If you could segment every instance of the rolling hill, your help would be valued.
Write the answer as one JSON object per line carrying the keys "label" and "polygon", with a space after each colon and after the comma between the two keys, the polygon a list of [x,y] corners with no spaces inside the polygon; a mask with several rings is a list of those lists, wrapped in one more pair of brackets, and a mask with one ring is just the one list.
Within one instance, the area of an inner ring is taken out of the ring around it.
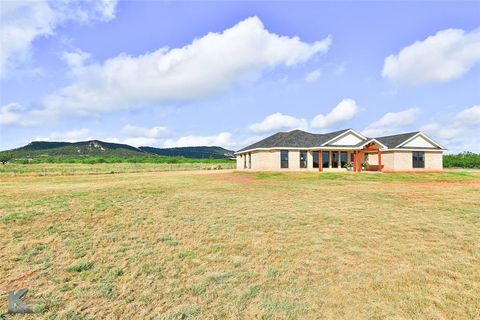
{"label": "rolling hill", "polygon": [[144,147],[137,148],[126,144],[110,143],[97,140],[89,140],[91,141],[73,142],[62,142],[36,141],[32,142],[25,146],[10,150],[0,152],[9,154],[15,159],[35,159],[49,157],[68,157],[72,158],[81,157],[119,157],[123,158],[157,156],[181,157],[190,158],[212,158],[217,159],[228,158],[232,158],[234,152],[223,148],[214,146],[210,147],[205,146],[197,147],[164,148]]}
{"label": "rolling hill", "polygon": [[213,146],[200,146],[198,147],[189,147],[167,148],[141,147],[139,149],[149,153],[158,155],[163,156],[179,156],[189,158],[213,158],[217,159],[228,158],[234,158],[234,151],[228,150],[221,147]]}

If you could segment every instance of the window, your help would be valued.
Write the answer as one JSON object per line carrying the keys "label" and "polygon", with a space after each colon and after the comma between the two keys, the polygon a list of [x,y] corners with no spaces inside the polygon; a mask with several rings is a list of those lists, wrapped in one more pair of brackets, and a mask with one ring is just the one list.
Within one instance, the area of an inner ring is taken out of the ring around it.
{"label": "window", "polygon": [[322,164],[323,168],[329,168],[329,164],[330,158],[329,153],[328,151],[324,151],[323,153],[322,151]]}
{"label": "window", "polygon": [[425,161],[424,152],[412,152],[413,169],[414,168],[425,168]]}
{"label": "window", "polygon": [[341,166],[343,169],[346,165],[348,157],[347,156],[347,152],[341,152],[341,156],[340,158],[341,162]]}
{"label": "window", "polygon": [[251,169],[251,153],[249,153],[248,156],[248,168]]}
{"label": "window", "polygon": [[281,168],[288,168],[288,150],[282,150],[280,151],[281,159]]}
{"label": "window", "polygon": [[319,153],[318,151],[314,151],[313,154],[313,168],[319,168]]}
{"label": "window", "polygon": [[248,168],[247,167],[247,156],[245,155],[243,155],[244,161],[244,169]]}
{"label": "window", "polygon": [[368,162],[369,160],[369,155],[367,152],[365,155],[365,161]]}
{"label": "window", "polygon": [[352,162],[353,164],[354,160],[355,154],[356,153],[352,152],[350,154],[350,162]]}
{"label": "window", "polygon": [[337,152],[332,152],[332,168],[338,168],[339,160],[339,153]]}
{"label": "window", "polygon": [[300,168],[307,168],[307,151],[300,151]]}

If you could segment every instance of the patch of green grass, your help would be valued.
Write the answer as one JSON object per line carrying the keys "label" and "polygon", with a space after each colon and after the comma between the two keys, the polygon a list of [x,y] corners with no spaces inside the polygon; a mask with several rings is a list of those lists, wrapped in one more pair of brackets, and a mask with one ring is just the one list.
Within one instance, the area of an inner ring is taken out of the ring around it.
{"label": "patch of green grass", "polygon": [[51,295],[52,294],[47,294],[49,295],[43,296],[41,297],[39,302],[34,305],[32,310],[36,313],[45,313],[50,311],[53,309],[57,308],[60,304],[62,300],[60,297]]}
{"label": "patch of green grass", "polygon": [[209,159],[201,160],[199,161],[188,161],[152,163],[144,162],[137,163],[115,162],[110,163],[96,162],[93,160],[92,164],[82,163],[38,163],[24,164],[12,163],[0,166],[0,176],[65,176],[89,174],[115,174],[145,172],[178,171],[195,170],[211,170],[234,169],[236,165],[235,162],[228,160],[217,161],[209,162]]}
{"label": "patch of green grass", "polygon": [[159,241],[166,244],[170,246],[175,246],[179,244],[179,241],[173,238],[172,236],[168,235],[164,235],[159,238]]}
{"label": "patch of green grass", "polygon": [[119,295],[115,287],[112,283],[108,282],[102,282],[100,283],[96,283],[89,286],[85,286],[77,288],[77,296],[80,298],[92,298],[90,299],[99,298],[103,298],[112,300],[118,298]]}
{"label": "patch of green grass", "polygon": [[253,285],[249,287],[248,291],[244,294],[243,294],[241,298],[243,301],[247,301],[256,297],[260,294],[260,286],[256,285]]}
{"label": "patch of green grass", "polygon": [[265,180],[288,181],[292,180],[311,181],[325,180],[351,183],[352,182],[460,182],[474,179],[478,179],[478,174],[474,172],[467,172],[445,171],[443,172],[427,172],[405,173],[369,173],[331,172],[324,172],[320,173],[316,172],[286,172],[282,173],[278,172],[260,172],[254,173],[256,179]]}
{"label": "patch of green grass", "polygon": [[93,265],[92,263],[84,261],[80,261],[73,264],[66,268],[66,271],[71,272],[80,272],[87,271],[91,269],[92,269]]}
{"label": "patch of green grass", "polygon": [[188,308],[184,308],[181,310],[169,315],[168,314],[166,318],[160,317],[157,318],[159,319],[172,320],[179,320],[191,318],[200,315],[201,311],[200,307],[190,307]]}
{"label": "patch of green grass", "polygon": [[273,177],[278,177],[282,176],[282,173],[278,172],[257,172],[255,175],[257,179],[267,179]]}
{"label": "patch of green grass", "polygon": [[178,253],[177,257],[181,260],[195,258],[199,255],[198,254],[196,251],[182,251]]}
{"label": "patch of green grass", "polygon": [[[306,304],[293,301],[286,299],[280,299],[278,300],[270,299],[263,302],[262,305],[262,309],[268,316],[272,316],[275,318],[282,316],[289,318],[302,318],[297,315],[309,310]],[[296,314],[297,316],[293,316]]]}
{"label": "patch of green grass", "polygon": [[16,222],[23,222],[23,223],[31,221],[35,217],[41,215],[42,215],[42,213],[37,211],[29,211],[25,212],[12,212],[4,216],[1,216],[0,219],[2,222],[6,224]]}
{"label": "patch of green grass", "polygon": [[139,275],[155,275],[158,279],[162,279],[164,277],[162,268],[158,265],[153,263],[143,263],[139,271]]}
{"label": "patch of green grass", "polygon": [[16,261],[27,262],[32,262],[33,259],[43,253],[47,247],[45,244],[37,244],[31,249],[25,248],[20,254],[14,257],[15,262]]}
{"label": "patch of green grass", "polygon": [[270,267],[267,271],[267,276],[270,277],[276,277],[281,273],[278,270],[271,268]]}

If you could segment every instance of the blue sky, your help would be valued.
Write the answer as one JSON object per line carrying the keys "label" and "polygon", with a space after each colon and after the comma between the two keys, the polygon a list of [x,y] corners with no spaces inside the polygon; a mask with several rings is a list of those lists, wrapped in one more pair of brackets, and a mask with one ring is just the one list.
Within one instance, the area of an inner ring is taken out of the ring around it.
{"label": "blue sky", "polygon": [[274,132],[299,128],[313,132],[326,132],[350,127],[371,137],[422,130],[453,152],[480,150],[480,2],[261,2],[91,1],[7,1],[1,3],[0,92],[0,150],[22,146],[32,140],[73,141],[96,139],[130,144],[164,147],[195,145],[219,145],[236,150]]}

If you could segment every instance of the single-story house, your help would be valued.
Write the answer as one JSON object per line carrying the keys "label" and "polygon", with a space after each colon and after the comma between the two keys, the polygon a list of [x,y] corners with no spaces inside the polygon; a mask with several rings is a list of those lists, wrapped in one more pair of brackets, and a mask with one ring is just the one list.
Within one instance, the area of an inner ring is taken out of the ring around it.
{"label": "single-story house", "polygon": [[306,171],[320,171],[331,172],[348,170],[359,172],[363,170],[374,171],[438,171],[443,169],[443,153],[446,149],[422,132],[414,132],[374,138],[369,138],[352,129],[344,130],[322,134],[309,133],[301,130],[294,130],[287,132],[279,132],[244,148],[236,152],[237,170],[279,171],[283,170]]}

